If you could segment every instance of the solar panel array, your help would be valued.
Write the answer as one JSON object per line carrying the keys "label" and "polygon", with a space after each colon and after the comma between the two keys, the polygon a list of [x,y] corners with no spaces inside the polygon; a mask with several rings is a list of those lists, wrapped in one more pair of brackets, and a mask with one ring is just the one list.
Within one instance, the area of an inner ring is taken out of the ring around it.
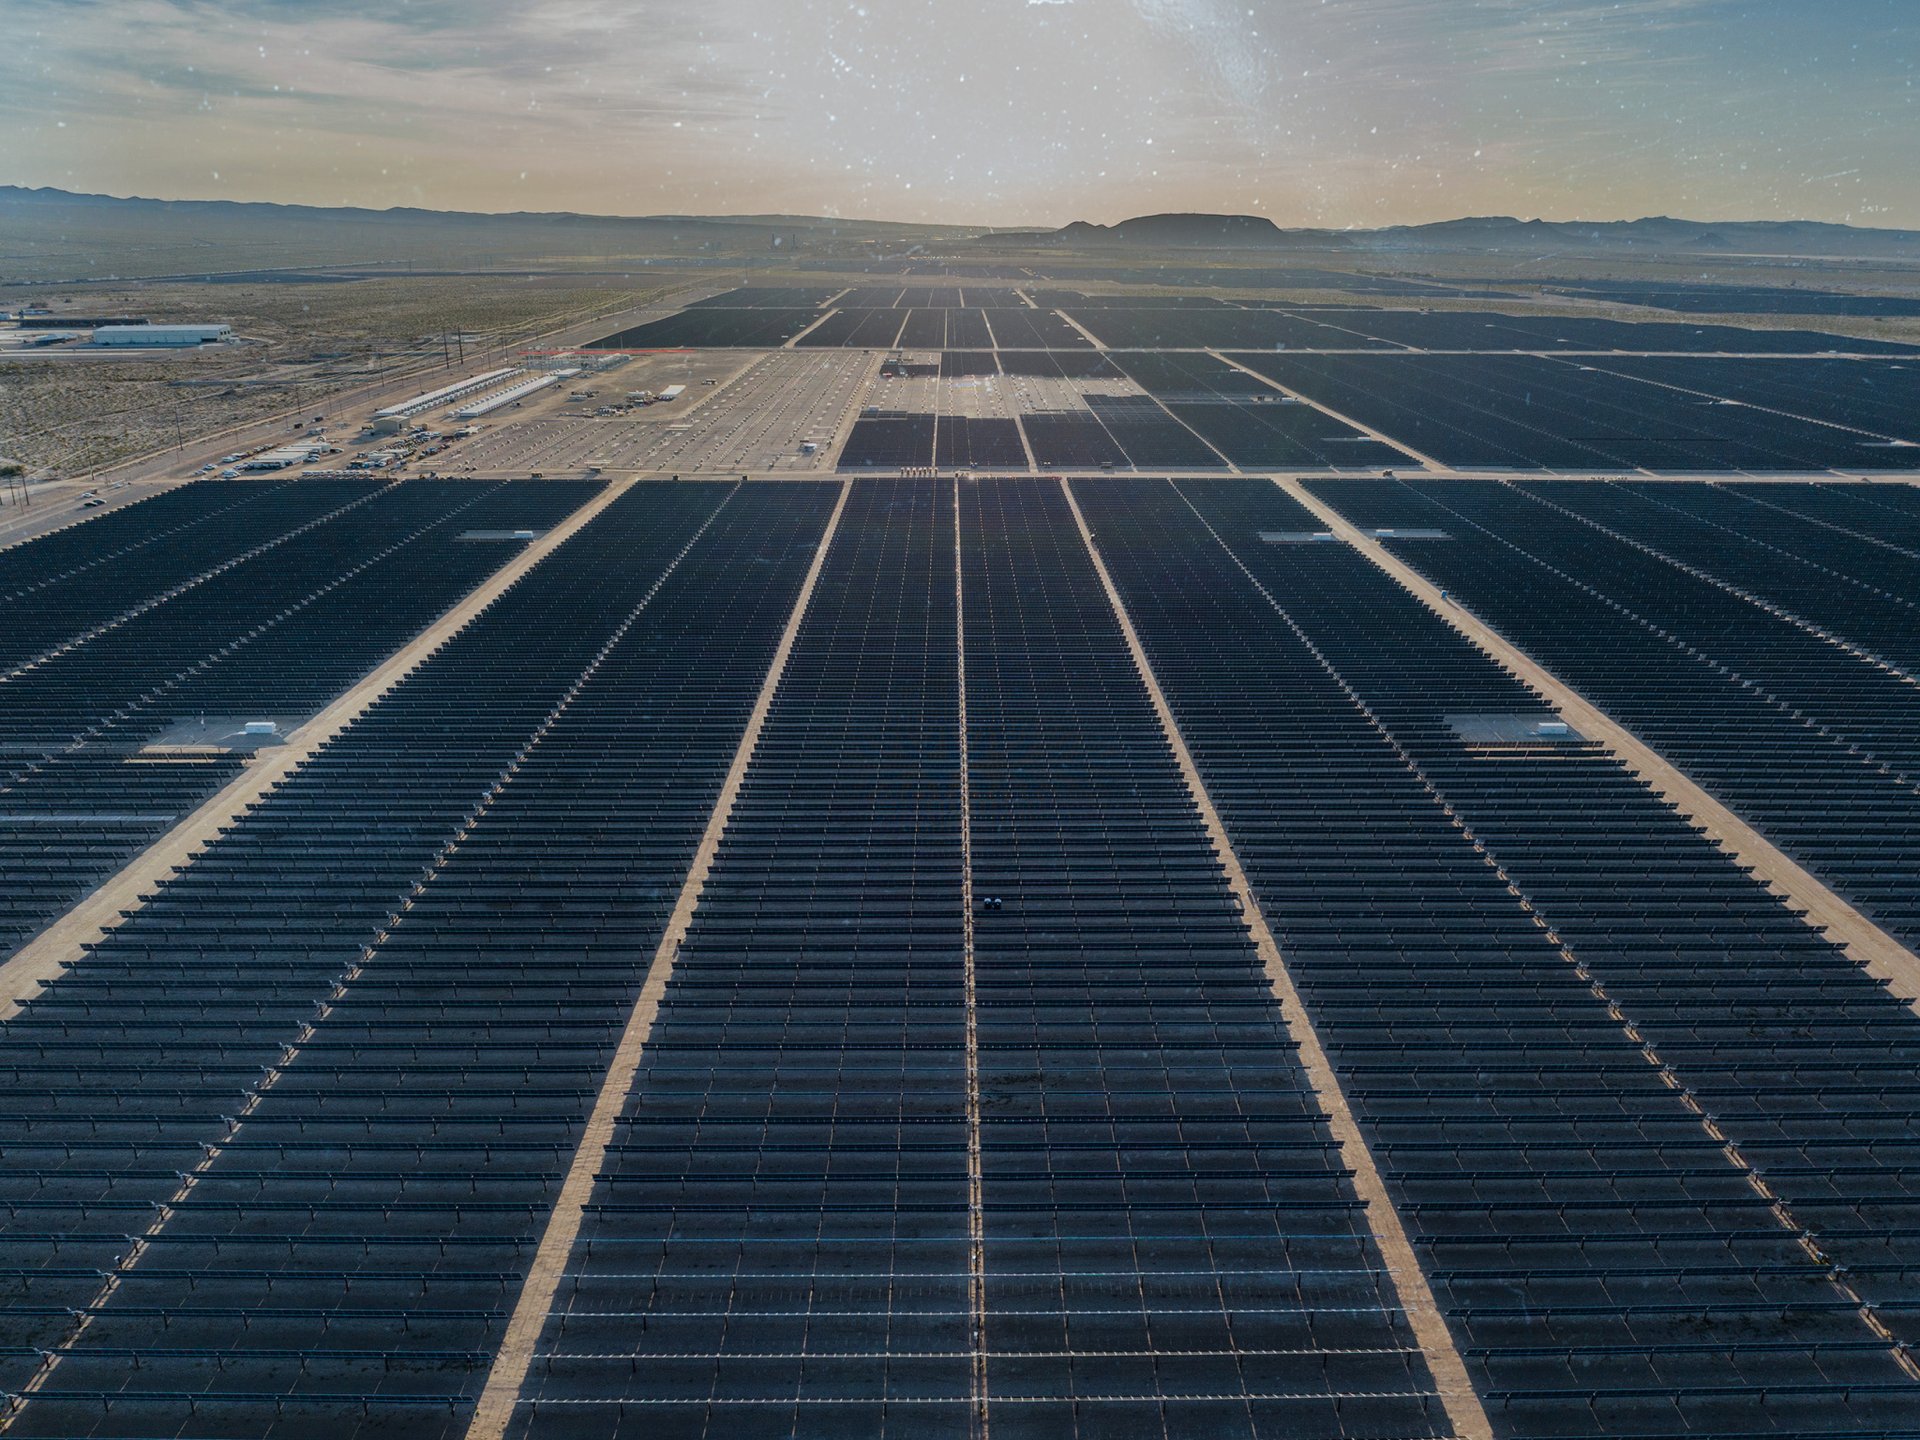
{"label": "solar panel array", "polygon": [[826,517],[828,488],[698,486],[634,489],[500,600],[359,722],[273,793],[4,1028],[7,1219],[0,1241],[11,1349],[0,1358],[5,1390],[33,1389],[10,1434],[459,1434],[617,1035]]}
{"label": "solar panel array", "polygon": [[656,1436],[968,1434],[971,1339],[958,673],[951,484],[877,481],[859,486],[842,518],[667,988],[526,1387],[514,1434],[607,1435],[619,1424]]}
{"label": "solar panel array", "polygon": [[987,1388],[994,1435],[1414,1436],[1446,1433],[1446,1422],[1256,953],[1060,489],[1052,482],[1008,480],[962,490],[961,523],[987,1305]]}
{"label": "solar panel array", "polygon": [[1201,435],[1228,460],[1244,467],[1297,466],[1352,468],[1395,464],[1401,459],[1397,451],[1363,435],[1346,422],[1283,394],[1255,375],[1211,355],[1115,352],[1111,358],[1183,423]]}
{"label": "solar panel array", "polygon": [[[1913,806],[1920,777],[1920,694],[1908,679],[1807,630],[1781,614],[1506,484],[1474,481],[1354,482],[1317,483],[1315,490],[1361,526],[1440,526],[1451,538],[1438,542],[1389,538],[1383,541],[1602,707],[1779,846],[1897,934],[1920,937],[1920,817]],[[1774,568],[1784,578],[1792,568],[1783,557]]]}
{"label": "solar panel array", "polygon": [[1597,748],[1581,741],[1470,742],[1466,716],[1548,717],[1541,703],[1345,545],[1271,545],[1261,535],[1308,530],[1315,517],[1268,485],[1084,481],[1075,485],[1177,715],[1502,1435],[1903,1434],[1920,1398],[1902,1347],[1917,1319],[1909,1208],[1920,1022],[1708,845]]}
{"label": "solar panel array", "polygon": [[[1869,434],[1745,403],[1739,365],[1723,373],[1719,358],[1703,356],[1688,361],[1692,393],[1613,373],[1609,357],[1580,361],[1537,355],[1386,354],[1328,356],[1251,353],[1232,357],[1286,388],[1389,435],[1420,453],[1455,467],[1626,471],[1644,469],[1690,473],[1735,471],[1908,470],[1920,469],[1920,447],[1889,444],[1910,438],[1911,420],[1896,434]],[[1841,379],[1823,370],[1831,361],[1799,360],[1804,383]],[[1814,403],[1816,415],[1837,403],[1832,398]],[[1842,379],[1836,393],[1846,397],[1854,388]]]}
{"label": "solar panel array", "polygon": [[[521,551],[511,538],[601,508],[0,1024],[0,1435],[124,1437],[464,1437],[490,1374],[506,1378],[514,1440],[584,1437],[1446,1437],[1483,1406],[1499,1439],[1920,1435],[1920,1016],[1589,739],[1552,729],[1542,700],[1269,481],[1092,478],[639,484],[608,498],[597,483],[203,484],[0,553],[0,592],[27,598],[29,665],[0,682],[10,787],[0,798],[8,879],[78,856],[56,885],[7,887],[18,925],[36,925],[116,866],[142,812],[158,834],[243,757],[166,743],[202,713],[309,715]],[[1900,486],[1447,481],[1325,481],[1317,491],[1901,933],[1920,915],[1910,824],[1920,492]],[[1257,382],[1210,356],[1141,361],[1157,400],[1113,396],[1027,441],[1142,455],[1199,441],[1158,403],[1224,406]],[[1012,421],[904,416],[893,428],[947,465],[1020,446]],[[874,289],[874,314],[965,316],[960,292]],[[1215,816],[1279,949],[1262,952],[1208,828]],[[693,316],[783,315],[828,293],[773,288]],[[669,916],[698,880],[685,937],[668,943]],[[1200,777],[1189,787],[1159,697]]]}
{"label": "solar panel array", "polygon": [[13,600],[45,651],[0,680],[0,866],[11,879],[0,902],[0,952],[11,950],[182,818],[241,769],[244,756],[216,736],[191,734],[181,744],[160,744],[175,722],[226,716],[225,732],[257,719],[293,725],[334,697],[518,551],[516,542],[464,540],[469,532],[510,536],[521,527],[542,531],[582,503],[598,485],[413,481],[391,486],[328,482],[246,489],[252,493],[101,566],[76,566]]}

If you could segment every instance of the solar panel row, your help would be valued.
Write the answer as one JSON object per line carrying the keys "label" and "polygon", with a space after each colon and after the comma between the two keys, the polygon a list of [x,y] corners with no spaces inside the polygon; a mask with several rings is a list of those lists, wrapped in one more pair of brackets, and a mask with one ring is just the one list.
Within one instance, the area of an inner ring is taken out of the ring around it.
{"label": "solar panel row", "polygon": [[382,487],[374,482],[238,482],[191,484],[29,544],[0,551],[0,599],[7,605],[7,624],[0,638],[0,673],[10,672],[162,598],[211,577],[240,558],[376,494]]}
{"label": "solar panel row", "polygon": [[1011,418],[987,418],[943,415],[937,419],[934,461],[937,466],[964,469],[989,468],[1027,469],[1028,459],[1017,421]]}
{"label": "solar panel row", "polygon": [[1440,526],[1452,537],[1442,542],[1387,538],[1383,542],[1483,616],[1885,927],[1906,937],[1920,935],[1920,820],[1913,808],[1920,771],[1920,698],[1904,678],[1864,661],[1765,609],[1505,485],[1493,482],[1317,482],[1314,490],[1360,526]]}
{"label": "solar panel row", "polygon": [[[1347,547],[1320,547],[1288,564],[1236,522],[1310,519],[1290,499],[1278,508],[1245,491],[1203,504],[1261,580],[1405,749],[1579,964],[1783,1206],[1792,1223],[1903,1342],[1920,1338],[1920,1306],[1910,1287],[1920,1256],[1909,1222],[1920,1191],[1902,1150],[1920,1143],[1920,1018],[1628,776],[1621,766],[1583,747],[1539,743],[1512,748],[1470,742],[1457,716],[1465,709],[1511,713],[1535,699]],[[1854,1125],[1871,1128],[1874,1154],[1840,1158]]]}
{"label": "solar panel row", "polygon": [[954,310],[1011,307],[1021,303],[1011,288],[944,285],[906,287],[890,285],[854,288],[838,298],[835,303],[843,307]]}
{"label": "solar panel row", "polygon": [[0,1031],[8,1210],[0,1244],[11,1351],[0,1355],[3,1389],[27,1397],[9,1433],[221,1436],[458,1433],[578,1139],[581,1126],[832,503],[831,486],[637,486],[515,586]]}
{"label": "solar panel row", "polygon": [[1136,469],[1197,469],[1222,468],[1225,462],[1211,447],[1167,412],[1153,396],[1087,395],[1087,405]]}
{"label": "solar panel row", "polygon": [[[1901,485],[1838,484],[1825,482],[1724,483],[1723,488],[1796,525],[1800,519],[1811,521],[1815,527],[1867,543],[1850,551],[1849,564],[1860,574],[1873,577],[1875,572],[1866,568],[1884,559],[1879,550],[1920,554],[1920,489]],[[1905,580],[1890,580],[1890,587],[1906,593]]]}
{"label": "solar panel row", "polygon": [[1089,349],[1077,351],[1002,350],[989,353],[989,359],[997,359],[999,371],[1010,376],[1032,376],[1050,378],[1118,378],[1121,373],[1102,353]]}
{"label": "solar panel row", "polygon": [[[1315,518],[1268,485],[1086,481],[1075,484],[1114,576],[1502,1436],[1896,1433],[1913,1413],[1920,1388],[1885,1327],[1912,1323],[1902,1195],[1907,1101],[1901,1066],[1916,1022],[1590,745],[1531,736],[1544,707],[1343,545],[1271,545],[1262,535],[1310,533]],[[1891,1146],[1872,1175],[1828,1171],[1829,1159],[1873,1167],[1882,1135]],[[1886,1090],[1854,1131],[1862,1085]]]}
{"label": "solar panel row", "polygon": [[935,418],[932,414],[891,411],[862,413],[850,432],[837,463],[839,469],[925,467],[932,463],[935,441]]}
{"label": "solar panel row", "polygon": [[1746,404],[1883,436],[1920,440],[1915,418],[1920,402],[1920,368],[1913,361],[1822,358],[1765,358],[1622,356],[1587,361],[1600,370],[1707,396],[1731,398]]}
{"label": "solar panel row", "polygon": [[833,287],[803,287],[747,286],[733,289],[718,295],[691,302],[686,308],[693,309],[771,308],[788,309],[823,306],[838,293]]}
{"label": "solar panel row", "polygon": [[942,353],[940,361],[940,374],[945,378],[963,378],[998,375],[1001,367],[996,361],[995,353],[990,350],[949,350]]}
{"label": "solar panel row", "polygon": [[799,347],[848,347],[889,348],[894,346],[911,312],[892,309],[859,309],[839,308],[798,340]]}
{"label": "solar panel row", "polygon": [[873,481],[856,487],[828,553],[668,985],[510,1434],[605,1435],[623,1421],[653,1436],[969,1435],[972,1415],[960,754],[952,483]]}
{"label": "solar panel row", "polygon": [[1401,464],[1400,452],[1367,437],[1344,422],[1283,394],[1253,375],[1212,355],[1112,351],[1109,357],[1133,379],[1235,465],[1253,469],[1296,467],[1351,468]]}
{"label": "solar panel row", "polygon": [[[10,880],[0,900],[0,952],[13,949],[241,770],[245,757],[232,732],[251,719],[294,725],[359,677],[517,552],[513,542],[463,540],[469,530],[498,533],[551,525],[594,493],[598,485],[570,482],[503,484],[419,481],[357,492],[361,498],[184,587],[153,591],[143,611],[0,683],[0,863]],[[159,562],[161,585],[176,572],[145,548],[121,560],[118,570]],[[268,496],[233,513],[272,522],[274,499]],[[207,716],[230,718],[174,737],[169,728]],[[41,592],[22,604],[58,606]]]}
{"label": "solar panel row", "polygon": [[1526,493],[1604,527],[1607,532],[1652,549],[1662,556],[1790,614],[1911,674],[1920,673],[1920,556],[1861,541],[1858,536],[1807,523],[1804,518],[1719,487],[1663,484],[1530,482],[1520,487]]}
{"label": "solar panel row", "polygon": [[591,348],[618,350],[666,349],[692,347],[743,348],[778,348],[820,320],[822,312],[815,308],[761,306],[748,308],[695,307],[676,315],[630,327],[592,342]]}
{"label": "solar panel row", "polygon": [[1395,354],[1323,356],[1250,353],[1232,357],[1282,385],[1451,466],[1473,469],[1658,470],[1681,472],[1847,470],[1920,469],[1920,448],[1891,447],[1886,439],[1724,400],[1736,377],[1717,375],[1718,360],[1705,356],[1689,361],[1703,394],[1692,394],[1615,374],[1597,364],[1532,355]]}
{"label": "solar panel row", "polygon": [[988,1390],[992,1433],[1005,1436],[1413,1436],[1445,1433],[1446,1422],[1245,927],[1057,482],[1010,479],[960,491],[987,1305]]}
{"label": "solar panel row", "polygon": [[1044,469],[1067,469],[1127,466],[1126,453],[1093,412],[1089,410],[1035,411],[1021,415],[1020,422],[1037,465]]}
{"label": "solar panel row", "polygon": [[[980,311],[991,328],[994,348],[1018,350],[1047,350],[1052,349],[1091,350],[1093,346],[1081,332],[1053,312],[1027,307],[1010,307]],[[954,341],[955,348],[961,348],[961,342]]]}
{"label": "solar panel row", "polygon": [[[514,1416],[515,1437],[768,1435],[1441,1436],[1449,1422],[1247,930],[1057,481],[855,483],[706,882]],[[244,817],[0,1031],[0,1388],[17,1435],[449,1436],[464,1430],[840,485],[635,486]],[[1268,482],[1085,480],[1074,485],[1302,997],[1501,1438],[1918,1434],[1920,1021],[1589,742],[1540,734],[1541,702],[1346,545],[1311,543],[1318,519]],[[1903,487],[1325,483],[1325,494],[1658,746],[1825,844],[1877,907],[1913,904],[1910,684],[1735,593],[1750,592],[1888,656],[1910,653],[1920,500]],[[410,484],[383,490],[229,571],[211,544],[180,595],[84,644],[20,678],[29,787],[65,773],[39,757],[66,734],[94,732],[93,804],[128,746],[199,706],[313,708],[512,553],[473,535],[557,520],[597,486]],[[84,551],[0,555],[0,586],[77,598],[96,575],[131,609],[166,593],[166,558],[123,527],[124,553],[69,580]],[[990,423],[906,416],[946,464],[1006,441]],[[1155,402],[1102,396],[1100,434],[1167,441]],[[172,514],[189,545],[281,492]]]}
{"label": "solar panel row", "polygon": [[1226,307],[1200,308],[1090,307],[1066,306],[1067,312],[1107,346],[1134,349],[1183,349],[1232,348],[1339,350],[1387,349],[1388,343],[1361,333],[1335,327],[1306,316],[1265,309],[1250,310]]}

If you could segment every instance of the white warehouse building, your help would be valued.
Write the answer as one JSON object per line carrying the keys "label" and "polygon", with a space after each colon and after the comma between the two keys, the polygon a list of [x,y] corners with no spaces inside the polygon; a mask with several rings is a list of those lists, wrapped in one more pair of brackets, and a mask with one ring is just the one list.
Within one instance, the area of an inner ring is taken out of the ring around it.
{"label": "white warehouse building", "polygon": [[97,346],[186,347],[227,341],[232,338],[231,326],[224,324],[156,324],[132,326],[103,326],[93,330],[92,343]]}

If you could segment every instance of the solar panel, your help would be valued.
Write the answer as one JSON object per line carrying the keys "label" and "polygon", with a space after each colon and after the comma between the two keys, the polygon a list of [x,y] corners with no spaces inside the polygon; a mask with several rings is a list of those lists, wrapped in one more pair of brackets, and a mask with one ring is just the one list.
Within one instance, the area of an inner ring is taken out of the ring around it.
{"label": "solar panel", "polygon": [[1273,486],[1235,482],[1084,481],[1075,488],[1474,1375],[1499,1424],[1522,1434],[1671,1434],[1687,1428],[1855,1434],[1912,1412],[1912,1379],[1862,1300],[1895,1300],[1907,1270],[1902,1212],[1881,1198],[1906,1189],[1898,1142],[1877,1168],[1854,1143],[1847,1177],[1821,1167],[1852,1113],[1890,1141],[1920,1090],[1877,1070],[1872,1099],[1861,1097],[1862,1066],[1918,1040],[1914,1018],[1593,745],[1570,739],[1544,746],[1458,726],[1459,714],[1550,715],[1535,697],[1347,546],[1266,544],[1262,533],[1314,518]]}
{"label": "solar panel", "polygon": [[[1375,525],[1441,524],[1454,538],[1444,545],[1382,541],[1502,630],[1885,927],[1909,938],[1920,933],[1920,834],[1912,807],[1913,777],[1920,774],[1920,701],[1906,680],[1704,573],[1693,573],[1650,549],[1581,519],[1561,504],[1497,482],[1342,482],[1315,487],[1358,524]],[[1789,593],[1797,567],[1784,555],[1730,572],[1800,603],[1807,583]],[[1675,513],[1662,539],[1723,568],[1739,544],[1717,559],[1689,546],[1685,514]],[[1861,626],[1879,613],[1884,634],[1888,610],[1865,601],[1856,608]],[[1607,510],[1623,525],[1635,502],[1622,498]],[[1608,502],[1604,490],[1581,502],[1587,509]],[[1827,588],[1839,594],[1846,581],[1835,575]]]}
{"label": "solar panel", "polygon": [[268,798],[0,1031],[7,1113],[0,1126],[16,1198],[0,1231],[0,1264],[13,1279],[7,1333],[46,1352],[12,1360],[8,1389],[41,1382],[12,1428],[47,1434],[115,1427],[234,1436],[277,1430],[460,1433],[641,977],[634,957],[651,954],[835,495],[831,485],[648,485],[628,491]]}
{"label": "solar panel", "polygon": [[[13,879],[0,899],[0,953],[27,939],[241,771],[248,751],[233,736],[250,718],[295,727],[514,555],[518,548],[456,544],[468,524],[551,525],[598,490],[597,483],[412,482],[381,486],[320,481],[274,488],[175,532],[160,546],[134,545],[101,573],[90,565],[73,572],[79,589],[49,584],[14,601],[46,633],[75,627],[56,651],[0,681],[0,867]],[[99,595],[140,600],[102,619]],[[182,572],[217,557],[205,570]]]}
{"label": "solar panel", "polygon": [[[1251,479],[1078,478],[1071,489],[1304,1005],[1283,1009],[1060,482],[1010,476],[632,485],[262,797],[0,1028],[0,1427],[15,1435],[465,1436],[526,1282],[667,923],[790,622],[794,636],[511,1413],[515,1440],[610,1434],[1437,1438],[1455,1429],[1403,1297],[1429,1294],[1501,1438],[1919,1434],[1920,1018],[1610,756],[1276,485]],[[1447,480],[1323,482],[1315,492],[1687,769],[1894,930],[1920,905],[1907,852],[1920,734],[1906,677],[1920,584],[1920,501],[1909,486]],[[0,553],[0,592],[25,597],[45,660],[0,683],[0,922],[39,924],[455,601],[600,488],[589,481],[195,486]],[[1179,409],[1267,408],[1259,378],[1131,358],[1153,397],[1098,396],[1078,415],[1021,417],[1036,456],[1193,454]],[[898,324],[1043,332],[1047,315],[1001,293],[923,284],[837,302]],[[1025,464],[1013,419],[882,415],[863,441],[920,437],[923,464]],[[1425,1281],[1390,1266],[1348,1170],[1364,1142]],[[700,323],[769,325],[828,292],[775,286],[690,311]],[[1340,1089],[1317,1093],[1294,1043],[1309,1022]]]}

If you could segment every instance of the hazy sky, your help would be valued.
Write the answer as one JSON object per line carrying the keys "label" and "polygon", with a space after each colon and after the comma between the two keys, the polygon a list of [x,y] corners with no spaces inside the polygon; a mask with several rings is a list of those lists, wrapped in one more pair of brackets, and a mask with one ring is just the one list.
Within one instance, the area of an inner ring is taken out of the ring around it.
{"label": "hazy sky", "polygon": [[1251,211],[1285,224],[1368,225],[1492,213],[1599,219],[1665,213],[1712,219],[1800,217],[1920,227],[1920,0],[676,0],[0,0],[0,181],[122,194],[481,209],[566,209],[625,214],[790,212],[1002,224],[1103,220],[1168,209]]}

